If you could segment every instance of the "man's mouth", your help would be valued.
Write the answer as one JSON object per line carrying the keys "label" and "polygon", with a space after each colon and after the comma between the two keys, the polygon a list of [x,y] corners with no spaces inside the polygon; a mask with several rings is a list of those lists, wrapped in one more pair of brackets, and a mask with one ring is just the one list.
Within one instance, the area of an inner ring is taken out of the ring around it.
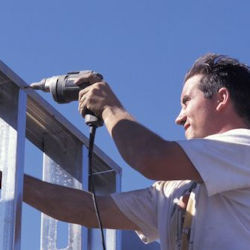
{"label": "man's mouth", "polygon": [[190,126],[190,124],[185,124],[184,126],[185,132]]}

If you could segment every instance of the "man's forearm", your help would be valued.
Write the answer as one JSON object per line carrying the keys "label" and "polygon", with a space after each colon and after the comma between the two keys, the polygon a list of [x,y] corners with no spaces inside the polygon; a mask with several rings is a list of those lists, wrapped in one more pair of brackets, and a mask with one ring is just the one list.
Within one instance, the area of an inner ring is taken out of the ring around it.
{"label": "man's forearm", "polygon": [[91,193],[82,191],[53,184],[41,181],[31,176],[25,175],[24,178],[24,187],[23,200],[30,205],[50,216],[59,220],[66,221],[66,222],[80,224],[89,227],[96,227],[98,226],[94,210],[92,195]]}
{"label": "man's forearm", "polygon": [[[91,193],[82,190],[74,189],[45,182],[30,176],[26,175],[24,177],[24,187],[23,200],[30,205],[44,213],[56,219],[70,223],[79,224],[90,228],[94,228],[98,227],[98,223],[93,203],[93,197]],[[120,209],[116,205],[111,197],[108,195],[106,196],[98,196],[97,201],[100,213],[102,223],[105,228],[134,230],[138,230],[137,226],[121,213]]]}

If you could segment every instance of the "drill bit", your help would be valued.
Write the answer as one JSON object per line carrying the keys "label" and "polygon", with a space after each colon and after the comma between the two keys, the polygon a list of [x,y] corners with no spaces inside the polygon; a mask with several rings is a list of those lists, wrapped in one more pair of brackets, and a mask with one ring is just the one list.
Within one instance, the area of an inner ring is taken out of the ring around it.
{"label": "drill bit", "polygon": [[29,87],[36,90],[40,90],[44,91],[49,92],[49,88],[47,87],[46,86],[46,79],[42,79],[41,81],[37,82],[35,82],[31,83]]}

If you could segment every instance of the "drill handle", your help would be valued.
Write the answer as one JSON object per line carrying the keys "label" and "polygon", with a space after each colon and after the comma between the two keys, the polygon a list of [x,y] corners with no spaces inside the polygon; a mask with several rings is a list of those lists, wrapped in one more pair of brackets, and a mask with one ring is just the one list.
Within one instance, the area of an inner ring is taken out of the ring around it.
{"label": "drill handle", "polygon": [[86,110],[86,113],[84,119],[85,117],[85,123],[89,126],[93,126],[98,127],[103,126],[103,120],[95,115],[92,111],[88,110]]}

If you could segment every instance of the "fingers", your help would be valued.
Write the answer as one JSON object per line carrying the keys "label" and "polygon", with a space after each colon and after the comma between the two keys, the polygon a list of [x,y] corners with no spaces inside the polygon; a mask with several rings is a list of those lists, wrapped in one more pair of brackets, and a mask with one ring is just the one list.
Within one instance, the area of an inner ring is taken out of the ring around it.
{"label": "fingers", "polygon": [[79,92],[79,102],[78,109],[81,115],[84,117],[88,112],[90,110],[96,114],[97,115],[97,107],[92,104],[97,103],[98,103],[98,96],[95,95],[95,89],[99,87],[97,86],[101,83],[94,83],[96,84],[92,84],[92,85],[85,88]]}
{"label": "fingers", "polygon": [[90,85],[93,84],[97,82],[99,82],[103,80],[103,76],[100,74],[96,72],[92,71],[82,71],[75,83],[75,84],[79,86],[80,85],[88,83],[86,84]]}
{"label": "fingers", "polygon": [[90,111],[98,117],[102,118],[103,112],[105,109],[114,108],[114,107],[119,108],[123,108],[120,102],[111,89],[107,83],[103,81],[92,84],[79,92],[79,105],[78,107],[79,111],[83,117],[86,115],[86,112]]}
{"label": "fingers", "polygon": [[82,98],[83,97],[87,94],[91,86],[87,87],[83,89],[79,92],[78,101],[80,102]]}
{"label": "fingers", "polygon": [[97,87],[99,82],[99,85],[103,79],[103,77],[101,74],[91,71],[86,71],[81,73],[80,78],[77,79],[75,83],[77,85],[83,85],[85,84],[89,87],[86,87],[82,90],[79,92],[79,96],[78,100],[79,100],[78,110],[84,118],[88,110],[92,110],[88,108],[88,102],[90,98],[87,98],[87,96],[91,96],[91,90],[95,89],[95,86],[92,85],[96,84]]}
{"label": "fingers", "polygon": [[96,83],[91,85],[85,88],[79,92],[79,102],[78,109],[81,114],[83,117],[85,116],[87,111],[92,111],[96,116],[101,117],[102,112],[104,107],[108,101],[107,84],[103,82],[98,82]]}
{"label": "fingers", "polygon": [[79,92],[79,99],[78,110],[80,114],[84,117],[85,117],[87,109],[86,98],[87,98],[86,95],[88,91],[85,89]]}

